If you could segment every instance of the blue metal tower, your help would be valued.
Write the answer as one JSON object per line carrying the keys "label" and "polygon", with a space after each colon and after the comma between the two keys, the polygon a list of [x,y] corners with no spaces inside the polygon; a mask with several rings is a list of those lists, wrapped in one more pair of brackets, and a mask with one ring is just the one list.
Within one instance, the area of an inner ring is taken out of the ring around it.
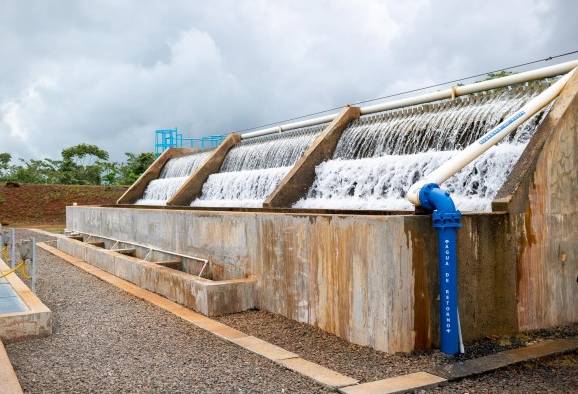
{"label": "blue metal tower", "polygon": [[172,148],[190,147],[192,148],[207,149],[216,147],[223,141],[226,136],[224,135],[212,135],[199,138],[184,138],[182,133],[179,132],[177,128],[172,129],[159,129],[155,131],[155,155],[158,156],[167,149]]}

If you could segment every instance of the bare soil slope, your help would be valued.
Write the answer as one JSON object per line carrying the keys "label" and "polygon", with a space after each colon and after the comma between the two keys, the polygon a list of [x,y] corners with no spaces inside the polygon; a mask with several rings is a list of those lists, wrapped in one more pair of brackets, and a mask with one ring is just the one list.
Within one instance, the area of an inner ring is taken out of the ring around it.
{"label": "bare soil slope", "polygon": [[81,205],[93,205],[114,204],[126,189],[125,187],[70,185],[49,185],[23,184],[15,186],[0,184],[0,223],[13,226],[30,225],[63,225],[65,221],[65,207],[75,202]]}

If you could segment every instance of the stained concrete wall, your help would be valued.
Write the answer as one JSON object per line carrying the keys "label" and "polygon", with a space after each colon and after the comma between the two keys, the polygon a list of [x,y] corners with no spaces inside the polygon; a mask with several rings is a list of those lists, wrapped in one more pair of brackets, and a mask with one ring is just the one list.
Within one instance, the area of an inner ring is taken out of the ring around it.
{"label": "stained concrete wall", "polygon": [[[320,327],[352,342],[389,352],[404,351],[429,347],[437,341],[437,269],[435,236],[429,216],[398,215],[364,216],[288,214],[128,208],[84,207],[78,206],[67,209],[67,227],[72,230],[103,236],[200,257],[204,257],[235,271],[256,276],[256,307]],[[460,311],[465,339],[470,340],[481,336],[515,331],[515,269],[513,252],[508,247],[506,214],[466,215],[459,237]]]}
{"label": "stained concrete wall", "polygon": [[120,278],[135,284],[140,287],[164,296],[169,299],[209,316],[213,316],[244,311],[254,308],[254,278],[244,278],[221,281],[214,281],[162,266],[155,263],[107,250],[63,236],[57,236],[57,248],[62,251],[72,256],[88,262],[95,266]]}
{"label": "stained concrete wall", "polygon": [[510,224],[509,231],[516,249],[515,258],[517,270],[517,313],[520,329],[527,330],[560,325],[578,321],[578,73],[570,80],[534,136],[506,182],[499,192],[492,208],[508,211]]}

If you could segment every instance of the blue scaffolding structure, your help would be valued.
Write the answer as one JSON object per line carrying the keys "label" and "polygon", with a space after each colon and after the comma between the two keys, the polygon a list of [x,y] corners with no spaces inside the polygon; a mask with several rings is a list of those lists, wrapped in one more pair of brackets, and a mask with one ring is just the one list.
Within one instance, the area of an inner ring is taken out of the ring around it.
{"label": "blue scaffolding structure", "polygon": [[213,135],[197,138],[184,138],[182,133],[179,132],[177,128],[172,129],[159,129],[155,131],[155,155],[158,156],[167,149],[172,148],[179,148],[186,147],[204,149],[217,147],[224,139],[226,135]]}

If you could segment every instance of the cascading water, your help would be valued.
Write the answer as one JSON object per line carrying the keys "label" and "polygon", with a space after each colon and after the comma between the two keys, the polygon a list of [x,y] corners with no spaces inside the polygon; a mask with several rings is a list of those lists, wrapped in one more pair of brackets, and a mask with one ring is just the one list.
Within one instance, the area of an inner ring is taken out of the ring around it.
{"label": "cascading water", "polygon": [[[474,141],[551,84],[551,79],[526,84],[439,102],[363,116],[351,124],[343,133],[332,159],[319,165],[316,169],[316,178],[306,197],[296,203],[294,207],[309,208],[410,210],[414,207],[404,198],[408,188],[415,182],[435,169],[454,154]],[[480,211],[489,210],[492,200],[521,154],[543,116],[544,111],[523,124],[508,139],[491,149],[483,156],[444,183],[444,188],[451,192],[458,208],[465,211]]]}
{"label": "cascading water", "polygon": [[144,193],[143,198],[138,200],[135,204],[144,205],[165,205],[168,199],[172,197],[180,186],[184,183],[188,176],[194,172],[209,155],[209,152],[202,152],[171,159],[165,164],[158,179],[151,181],[147,186]]}
{"label": "cascading water", "polygon": [[304,152],[326,125],[317,125],[287,132],[244,140],[228,152],[219,173],[210,175],[203,187],[201,196],[192,202],[191,206],[219,206],[260,207],[264,199],[272,192],[294,163],[302,156]]}

